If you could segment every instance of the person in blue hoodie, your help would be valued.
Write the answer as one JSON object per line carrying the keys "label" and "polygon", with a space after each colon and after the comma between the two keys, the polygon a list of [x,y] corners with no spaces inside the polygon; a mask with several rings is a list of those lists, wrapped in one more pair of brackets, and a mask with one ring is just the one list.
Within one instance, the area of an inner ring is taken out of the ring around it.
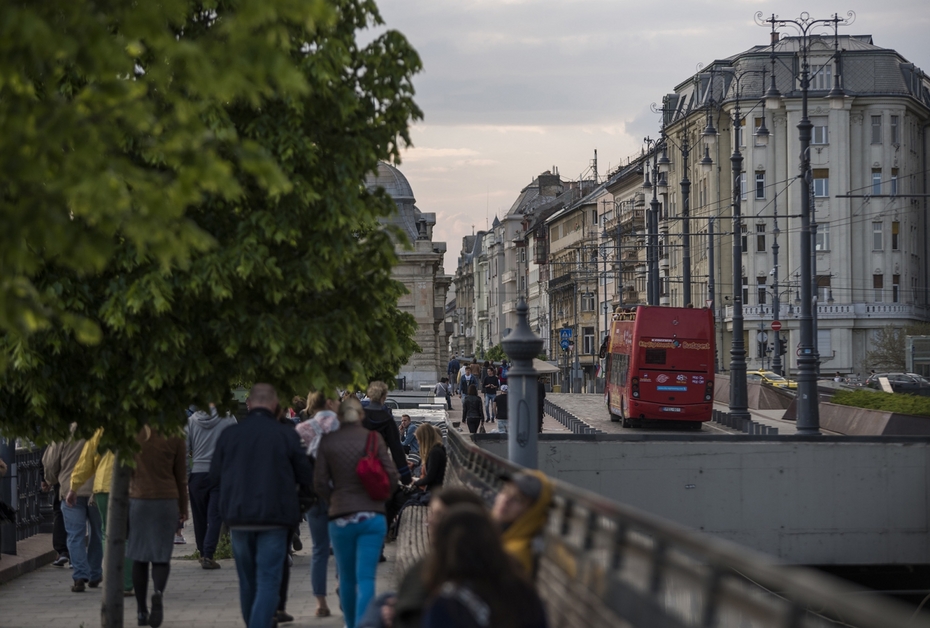
{"label": "person in blue hoodie", "polygon": [[221,567],[214,559],[222,522],[219,509],[219,486],[211,486],[209,482],[209,471],[217,441],[224,430],[238,422],[230,415],[220,417],[215,406],[211,402],[209,413],[195,408],[189,417],[187,425],[187,450],[192,459],[188,482],[189,495],[197,548],[201,558],[200,563],[204,569],[217,569]]}

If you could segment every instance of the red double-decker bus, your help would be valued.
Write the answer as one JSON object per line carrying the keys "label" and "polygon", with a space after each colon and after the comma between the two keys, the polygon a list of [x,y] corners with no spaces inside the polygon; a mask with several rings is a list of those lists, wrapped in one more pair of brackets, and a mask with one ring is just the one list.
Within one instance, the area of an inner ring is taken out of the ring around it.
{"label": "red double-decker bus", "polygon": [[701,429],[701,422],[710,420],[713,404],[715,337],[713,316],[710,309],[636,306],[617,311],[601,352],[601,357],[606,359],[606,403],[612,421],[622,421],[623,427],[639,427],[645,421],[676,421],[695,429]]}

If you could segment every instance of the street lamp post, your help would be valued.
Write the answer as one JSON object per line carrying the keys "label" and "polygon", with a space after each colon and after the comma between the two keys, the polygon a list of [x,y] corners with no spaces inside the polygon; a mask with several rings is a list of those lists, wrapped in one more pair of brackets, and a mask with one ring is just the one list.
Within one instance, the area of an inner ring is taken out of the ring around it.
{"label": "street lamp post", "polygon": [[659,283],[659,250],[658,221],[659,211],[658,190],[660,186],[658,159],[658,149],[664,145],[663,139],[654,140],[649,137],[645,137],[644,142],[652,153],[652,183],[650,179],[648,170],[643,188],[647,191],[652,190],[652,197],[646,222],[647,232],[647,305],[658,305],[660,292]]}
{"label": "street lamp post", "polygon": [[[800,317],[800,342],[798,352],[798,399],[797,430],[799,434],[820,434],[819,421],[819,402],[816,379],[819,361],[815,343],[813,309],[815,295],[812,274],[812,219],[810,153],[813,126],[808,116],[808,93],[810,81],[809,49],[811,30],[821,26],[832,25],[835,38],[839,25],[851,25],[856,15],[849,10],[845,19],[838,18],[838,13],[827,19],[813,19],[804,11],[797,19],[782,19],[774,15],[765,20],[762,12],[756,12],[755,19],[760,26],[770,25],[772,32],[771,43],[775,45],[776,28],[791,27],[799,33],[801,64],[800,80],[801,94],[801,119],[798,124],[800,147],[801,215],[800,244],[799,249],[801,290]],[[766,96],[772,104],[777,104],[780,95],[775,88],[773,79],[772,88]],[[843,97],[838,81],[831,97]]]}
{"label": "street lamp post", "polygon": [[[729,407],[731,415],[739,419],[750,419],[746,378],[746,353],[744,337],[743,299],[742,290],[742,226],[741,205],[742,189],[741,180],[743,157],[740,151],[741,136],[740,91],[740,81],[746,75],[760,73],[756,69],[732,74],[735,84],[735,100],[732,119],[733,152],[730,159],[732,172],[732,245],[733,308],[730,359],[730,400]],[[763,113],[763,123],[756,131],[755,135],[760,144],[766,145],[769,133],[764,121]],[[709,112],[708,117],[708,125],[703,134],[706,141],[713,142],[717,134],[712,125]]]}

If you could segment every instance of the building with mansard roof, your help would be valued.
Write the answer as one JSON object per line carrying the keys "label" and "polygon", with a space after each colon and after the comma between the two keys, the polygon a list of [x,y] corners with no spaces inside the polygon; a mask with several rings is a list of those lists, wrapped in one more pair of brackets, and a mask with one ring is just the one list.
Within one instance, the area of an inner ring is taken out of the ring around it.
{"label": "building with mansard roof", "polygon": [[[668,269],[660,302],[683,307],[681,278],[683,265],[683,200],[680,182],[686,173],[690,184],[690,200],[692,301],[703,304],[716,286],[720,356],[724,367],[728,364],[734,292],[733,280],[732,233],[741,238],[740,286],[749,370],[771,365],[774,335],[771,330],[777,304],[782,337],[787,337],[786,371],[796,370],[795,349],[799,342],[799,232],[801,228],[800,140],[797,126],[801,118],[799,38],[776,36],[777,41],[713,62],[680,84],[663,101],[664,132],[669,141],[668,191],[662,200],[662,267]],[[810,154],[815,230],[812,281],[816,288],[816,341],[824,371],[869,372],[867,356],[879,328],[888,325],[901,326],[930,319],[930,258],[928,248],[928,126],[930,122],[930,78],[896,51],[875,45],[870,36],[839,36],[836,48],[832,37],[810,39],[811,80],[809,94],[809,117],[814,129]],[[707,153],[714,165],[706,172],[700,164],[705,154],[701,135],[710,120],[720,134]],[[741,224],[732,224],[732,195],[737,188],[741,197]],[[741,173],[734,179],[730,159],[736,145],[743,157]],[[765,101],[773,69],[778,98]],[[771,136],[766,144],[755,134],[764,122]],[[717,262],[711,278],[708,251],[714,250]],[[716,219],[717,236],[708,237],[709,219]],[[738,100],[740,111],[739,124],[732,123]],[[683,149],[691,147],[686,171]],[[830,92],[837,85],[843,93]]]}
{"label": "building with mansard roof", "polygon": [[398,376],[405,379],[407,388],[417,389],[420,384],[435,384],[447,370],[449,338],[452,330],[445,324],[445,302],[452,278],[444,274],[443,265],[446,243],[433,241],[433,228],[436,223],[436,213],[424,213],[417,207],[412,188],[406,178],[397,168],[382,162],[377,172],[367,178],[366,184],[369,189],[382,188],[391,196],[397,206],[397,212],[385,221],[401,228],[410,240],[412,250],[399,245],[396,250],[400,262],[393,269],[393,276],[407,287],[409,293],[399,298],[398,307],[413,316],[417,324],[415,340],[421,348],[420,352],[413,354]]}

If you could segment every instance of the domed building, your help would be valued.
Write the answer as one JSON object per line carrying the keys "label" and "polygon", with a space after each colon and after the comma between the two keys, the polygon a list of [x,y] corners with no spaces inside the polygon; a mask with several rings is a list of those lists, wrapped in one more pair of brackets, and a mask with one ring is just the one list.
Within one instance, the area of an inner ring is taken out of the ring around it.
{"label": "domed building", "polygon": [[449,356],[445,355],[452,329],[447,329],[444,320],[445,301],[453,277],[444,274],[443,259],[447,248],[445,242],[432,242],[432,232],[436,222],[436,213],[423,213],[416,206],[413,191],[405,176],[396,168],[381,161],[377,173],[369,176],[366,181],[369,191],[382,187],[397,204],[397,213],[384,221],[402,228],[413,246],[412,250],[398,246],[396,251],[399,261],[392,275],[406,286],[408,293],[399,299],[398,306],[402,311],[410,313],[418,323],[415,340],[422,349],[413,355],[397,376],[406,379],[407,390],[417,390],[421,384],[435,384],[445,372]]}

